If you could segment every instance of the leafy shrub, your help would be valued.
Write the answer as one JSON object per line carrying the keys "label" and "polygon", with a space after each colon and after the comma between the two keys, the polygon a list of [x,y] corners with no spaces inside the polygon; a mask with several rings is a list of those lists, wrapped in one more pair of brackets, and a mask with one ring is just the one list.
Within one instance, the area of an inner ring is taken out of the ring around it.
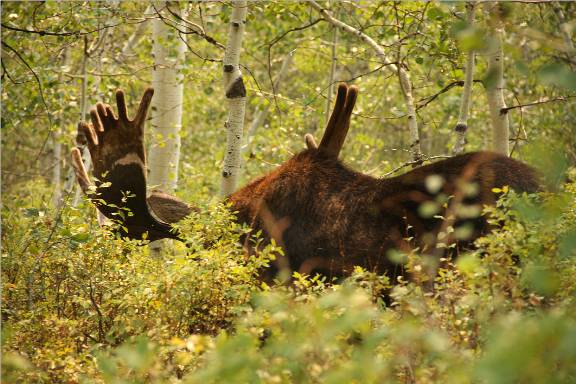
{"label": "leafy shrub", "polygon": [[[527,197],[505,190],[497,206],[484,209],[494,230],[476,242],[476,249],[442,265],[432,285],[420,277],[391,286],[387,278],[359,269],[340,285],[321,277],[293,274],[292,284],[269,286],[258,281],[258,272],[282,251],[273,245],[265,246],[257,236],[248,238],[256,250],[248,254],[244,248],[248,229],[236,223],[225,205],[208,204],[181,224],[183,232],[189,235],[185,244],[173,244],[171,253],[152,258],[145,247],[118,239],[84,218],[91,207],[66,208],[58,217],[38,203],[45,190],[37,186],[19,191],[4,207],[2,282],[3,296],[3,380],[7,382],[93,382],[97,383],[170,382],[252,382],[273,383],[294,382],[358,383],[380,382],[457,383],[576,382],[576,183],[566,183],[557,191]],[[406,268],[417,276],[428,255],[408,254]],[[384,304],[382,293],[389,292],[391,305]]]}

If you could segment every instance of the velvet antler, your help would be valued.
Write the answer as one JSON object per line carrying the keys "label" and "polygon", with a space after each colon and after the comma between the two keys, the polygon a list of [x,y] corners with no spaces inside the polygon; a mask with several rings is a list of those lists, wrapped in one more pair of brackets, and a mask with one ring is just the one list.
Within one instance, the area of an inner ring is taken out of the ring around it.
{"label": "velvet antler", "polygon": [[319,150],[328,155],[336,158],[338,157],[343,145],[349,128],[351,115],[355,104],[358,93],[358,88],[354,86],[349,87],[345,84],[340,84],[338,88],[336,101],[319,146],[318,147],[312,135],[308,134],[304,138],[309,149],[317,147]]}
{"label": "velvet antler", "polygon": [[109,105],[99,103],[90,112],[91,124],[79,123],[79,129],[84,133],[93,164],[93,171],[96,181],[92,183],[85,168],[79,149],[74,148],[72,152],[72,162],[80,186],[90,199],[105,216],[121,224],[124,229],[122,235],[131,238],[141,238],[146,231],[150,240],[165,238],[178,238],[178,234],[174,232],[170,224],[179,220],[188,215],[191,210],[190,206],[174,197],[161,192],[153,192],[147,197],[146,182],[146,162],[143,138],[144,126],[148,110],[154,91],[150,88],[145,91],[136,115],[133,120],[128,117],[124,93],[121,89],[116,92],[118,118]]}

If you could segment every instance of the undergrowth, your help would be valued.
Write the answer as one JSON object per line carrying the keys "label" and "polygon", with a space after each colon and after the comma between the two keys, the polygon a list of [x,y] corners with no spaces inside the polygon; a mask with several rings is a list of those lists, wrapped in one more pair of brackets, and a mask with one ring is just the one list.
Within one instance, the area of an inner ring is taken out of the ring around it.
{"label": "undergrowth", "polygon": [[[138,242],[121,240],[85,217],[95,216],[89,204],[76,209],[67,205],[57,214],[41,204],[46,187],[31,184],[15,190],[4,200],[2,242],[2,382],[184,383],[359,383],[382,382],[419,383],[576,383],[576,183],[567,183],[557,192],[528,196],[505,191],[497,206],[485,210],[494,229],[491,234],[476,241],[476,249],[444,263],[435,278],[433,290],[417,276],[428,255],[408,254],[406,266],[416,279],[398,282],[392,287],[388,279],[358,268],[351,277],[337,285],[320,277],[294,274],[290,285],[261,283],[257,273],[283,252],[276,245],[267,245],[238,223],[223,204],[210,203],[181,224],[187,244],[174,243],[168,254],[155,258]],[[391,304],[387,306],[382,297],[388,291]],[[247,241],[253,251],[246,252]]]}

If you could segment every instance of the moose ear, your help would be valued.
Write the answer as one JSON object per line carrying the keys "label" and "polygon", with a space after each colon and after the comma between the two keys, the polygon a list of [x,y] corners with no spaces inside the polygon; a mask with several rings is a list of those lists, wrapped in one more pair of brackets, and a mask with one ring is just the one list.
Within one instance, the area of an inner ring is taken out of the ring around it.
{"label": "moose ear", "polygon": [[349,87],[344,84],[340,84],[338,90],[337,98],[334,108],[319,146],[319,150],[332,157],[338,157],[346,137],[349,128],[351,115],[358,95],[358,88],[354,86]]}

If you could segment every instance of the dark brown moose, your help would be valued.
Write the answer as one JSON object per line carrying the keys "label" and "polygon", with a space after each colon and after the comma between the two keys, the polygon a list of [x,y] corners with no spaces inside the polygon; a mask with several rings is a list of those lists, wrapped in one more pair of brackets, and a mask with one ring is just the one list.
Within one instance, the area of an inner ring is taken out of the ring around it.
{"label": "dark brown moose", "polygon": [[[455,236],[440,236],[449,228],[468,228],[467,242],[472,240],[486,231],[486,220],[478,214],[482,205],[494,203],[497,197],[492,189],[506,185],[519,192],[534,192],[540,188],[533,168],[508,157],[489,152],[467,153],[419,167],[397,177],[378,179],[349,169],[338,158],[346,136],[358,91],[356,87],[341,84],[339,88],[335,105],[319,146],[310,135],[306,136],[307,149],[297,154],[273,171],[259,178],[227,197],[239,221],[249,224],[255,230],[262,230],[267,239],[274,238],[284,249],[286,257],[282,260],[291,270],[307,273],[320,272],[333,277],[346,276],[356,264],[377,273],[386,273],[393,278],[401,272],[399,266],[390,261],[389,251],[395,249],[406,251],[417,246],[425,253],[436,254],[439,238],[445,243],[464,244]],[[146,89],[134,120],[128,118],[124,94],[121,90],[116,92],[118,111],[117,118],[109,106],[99,103],[91,113],[91,124],[80,123],[79,128],[85,135],[94,166],[95,185],[90,181],[78,149],[74,149],[72,155],[78,181],[91,200],[105,216],[121,223],[124,228],[123,236],[140,239],[145,232],[150,240],[181,237],[170,225],[190,214],[192,207],[170,195],[157,191],[147,192],[143,129],[153,90]]]}

